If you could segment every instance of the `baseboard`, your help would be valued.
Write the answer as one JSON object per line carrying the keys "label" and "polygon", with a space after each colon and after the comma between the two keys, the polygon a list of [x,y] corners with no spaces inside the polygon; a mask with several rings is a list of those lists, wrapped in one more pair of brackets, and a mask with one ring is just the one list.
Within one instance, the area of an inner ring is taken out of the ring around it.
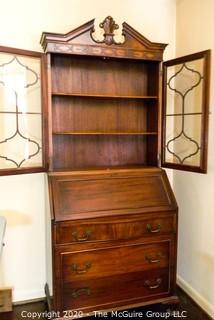
{"label": "baseboard", "polygon": [[177,283],[180,288],[196,302],[196,304],[200,306],[211,318],[212,319],[214,319],[214,305],[213,305],[209,302],[202,296],[193,288],[181,277],[179,276],[177,276]]}
{"label": "baseboard", "polygon": [[33,303],[42,302],[46,301],[46,298],[44,297],[40,297],[42,298],[28,299],[26,300],[13,302],[14,307],[15,306],[17,306]]}
{"label": "baseboard", "polygon": [[16,305],[34,302],[44,300],[45,298],[45,294],[44,290],[38,291],[40,290],[25,290],[21,291],[17,290],[13,293],[13,304]]}

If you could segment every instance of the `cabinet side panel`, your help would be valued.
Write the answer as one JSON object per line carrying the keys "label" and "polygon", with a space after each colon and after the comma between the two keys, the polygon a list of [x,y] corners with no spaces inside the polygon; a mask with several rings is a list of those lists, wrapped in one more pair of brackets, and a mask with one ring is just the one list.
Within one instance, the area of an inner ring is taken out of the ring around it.
{"label": "cabinet side panel", "polygon": [[48,178],[45,174],[44,180],[45,178],[45,194],[46,192],[45,201],[45,210],[46,214],[45,218],[46,222],[46,280],[49,288],[50,294],[51,296],[53,293],[53,289],[52,278],[53,280],[52,273],[52,218],[50,202],[51,201],[50,196],[49,188],[48,183]]}

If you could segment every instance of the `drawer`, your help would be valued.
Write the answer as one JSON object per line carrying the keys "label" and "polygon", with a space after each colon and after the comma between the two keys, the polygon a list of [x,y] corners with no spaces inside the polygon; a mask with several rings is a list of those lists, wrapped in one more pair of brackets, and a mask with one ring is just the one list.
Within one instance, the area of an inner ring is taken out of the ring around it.
{"label": "drawer", "polygon": [[76,281],[100,277],[105,277],[117,274],[122,274],[134,272],[141,272],[145,270],[151,270],[161,268],[169,268],[170,241],[163,241],[159,243],[147,244],[134,244],[117,247],[97,249],[73,253],[69,252],[62,252],[59,261],[61,261],[60,269],[62,273],[62,281],[67,282]]}
{"label": "drawer", "polygon": [[94,222],[90,222],[90,220],[85,221],[65,222],[56,223],[55,227],[56,239],[56,244],[62,244],[99,241],[108,241],[117,240],[134,239],[139,238],[148,235],[158,235],[166,233],[171,233],[176,231],[176,216],[171,213],[164,217],[158,217],[158,213],[156,218],[150,218],[142,220],[137,219],[133,220],[124,219],[116,222],[112,222],[112,218],[107,221],[103,222],[102,220]]}
{"label": "drawer", "polygon": [[119,275],[119,276],[106,277],[101,279],[89,279],[85,281],[81,281],[68,283],[63,283],[62,288],[62,294],[61,294],[63,310],[76,309],[91,311],[96,310],[100,308],[107,309],[109,303],[111,308],[115,306],[135,303],[151,299],[155,299],[155,296],[166,295],[169,291],[169,276],[167,268],[157,270]]}

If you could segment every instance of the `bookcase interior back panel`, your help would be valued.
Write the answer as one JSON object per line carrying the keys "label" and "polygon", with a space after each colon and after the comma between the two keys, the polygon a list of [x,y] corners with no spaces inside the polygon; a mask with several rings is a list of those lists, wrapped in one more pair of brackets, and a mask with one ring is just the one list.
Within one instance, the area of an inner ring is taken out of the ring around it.
{"label": "bookcase interior back panel", "polygon": [[[52,100],[52,114],[53,132],[71,132],[75,133],[76,132],[107,132],[105,133],[114,132],[130,132],[128,133],[137,132],[139,133],[144,132],[153,132],[157,133],[157,110],[156,101],[146,101],[135,99],[104,99],[100,98],[96,99],[92,98],[68,97],[54,96]],[[148,121],[148,117],[152,119],[152,121]]]}
{"label": "bookcase interior back panel", "polygon": [[158,91],[157,75],[159,63],[157,63],[134,61],[124,60],[126,59],[118,60],[100,58],[67,56],[68,55],[54,55],[51,60],[52,66],[52,91],[55,93],[72,93],[91,94],[114,95],[137,95],[141,96],[150,95],[157,95]]}
{"label": "bookcase interior back panel", "polygon": [[143,136],[136,136],[128,135],[130,136],[100,135],[78,135],[74,136],[64,135],[54,135],[53,140],[54,164],[53,162],[54,168],[58,169],[62,168],[69,169],[77,169],[103,167],[108,167],[124,165],[147,165],[146,152],[147,137]]}
{"label": "bookcase interior back panel", "polygon": [[76,169],[94,167],[108,167],[126,165],[157,165],[158,125],[158,83],[159,63],[147,61],[133,61],[126,59],[117,59],[98,57],[85,57],[56,54],[51,56],[52,107],[52,119],[53,169]]}

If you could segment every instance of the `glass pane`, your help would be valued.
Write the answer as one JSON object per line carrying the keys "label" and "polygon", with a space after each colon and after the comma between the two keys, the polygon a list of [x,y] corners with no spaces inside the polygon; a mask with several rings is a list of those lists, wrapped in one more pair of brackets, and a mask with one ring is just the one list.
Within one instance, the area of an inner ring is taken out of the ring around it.
{"label": "glass pane", "polygon": [[0,55],[0,169],[34,167],[43,167],[42,150],[42,117],[41,94],[41,61],[40,57],[27,56],[16,54],[5,53],[1,52]]}
{"label": "glass pane", "polygon": [[207,101],[208,85],[207,64],[208,50],[201,53],[176,59],[165,63],[164,74],[165,85],[164,98],[164,124],[165,130],[163,133],[164,153],[163,165],[170,167],[170,163],[185,170],[185,166],[191,171],[190,167],[197,167],[201,169],[203,159],[206,158],[204,154],[207,132],[208,110]]}
{"label": "glass pane", "polygon": [[171,66],[167,68],[167,87],[166,108],[167,114],[176,113],[176,114],[184,112],[185,113],[196,113],[202,111],[202,99],[203,79],[204,59],[200,59],[194,61],[182,63],[175,66]]}
{"label": "glass pane", "polygon": [[190,115],[185,117],[184,122],[186,124],[186,129],[182,133],[182,123],[183,121],[182,116],[176,116],[175,120],[172,116],[167,117],[166,122],[166,142],[167,140],[165,158],[166,162],[189,165],[190,166],[200,166],[200,157],[201,149],[200,151],[201,139],[201,115],[193,116]]}

